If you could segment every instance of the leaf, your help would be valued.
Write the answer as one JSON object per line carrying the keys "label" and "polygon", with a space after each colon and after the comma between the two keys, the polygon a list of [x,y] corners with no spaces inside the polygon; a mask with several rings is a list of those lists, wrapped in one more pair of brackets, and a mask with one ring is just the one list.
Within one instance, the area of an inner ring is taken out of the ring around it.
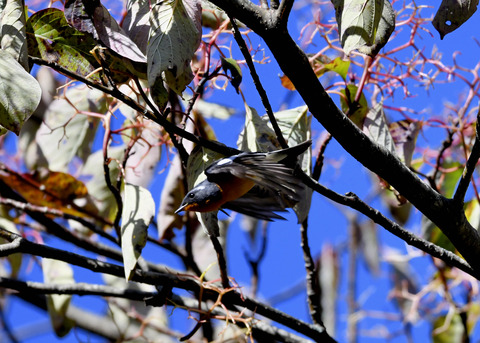
{"label": "leaf", "polygon": [[422,123],[417,121],[413,122],[408,120],[401,120],[396,122],[390,123],[389,128],[391,134],[396,148],[396,152],[402,162],[403,162],[409,167],[410,167],[418,135],[422,127]]}
{"label": "leaf", "polygon": [[[54,329],[57,336],[63,337],[69,333],[70,329],[74,326],[74,322],[65,316],[69,307],[72,295],[60,294],[54,294],[52,295],[47,295],[47,302],[48,312]],[[69,264],[62,261],[43,258],[42,265],[44,281],[46,284],[65,285],[72,285],[76,282],[73,277],[73,271]]]}
{"label": "leaf", "polygon": [[394,142],[389,130],[384,111],[383,107],[383,103],[380,102],[373,108],[368,112],[365,118],[363,129],[364,133],[375,142],[379,145],[384,147],[387,150],[396,155],[396,150]]}
{"label": "leaf", "polygon": [[[201,37],[201,6],[199,1],[195,0],[158,0],[151,3],[150,22],[151,27],[150,34],[149,43],[147,47],[147,55],[148,67],[147,71],[149,84],[151,86],[158,84],[160,79],[171,83],[173,78],[176,82],[171,85],[176,92],[180,94],[185,88],[188,83],[193,79],[190,69],[190,61],[199,45]],[[168,81],[165,74],[168,70],[169,74]],[[181,77],[181,82],[177,82],[179,77]]]}
{"label": "leaf", "polygon": [[78,157],[84,160],[90,155],[94,137],[100,120],[94,117],[79,113],[82,112],[105,113],[107,109],[107,99],[104,93],[94,89],[90,89],[82,85],[82,86],[69,89],[66,93],[64,98],[57,99],[52,102],[46,111],[44,120],[37,131],[36,138],[38,144],[48,162],[48,166],[50,170],[66,172],[71,161],[76,157]]}
{"label": "leaf", "polygon": [[[346,79],[350,63],[349,59],[345,61],[338,57],[332,60],[325,55],[321,55],[314,59],[312,67],[314,70],[317,77],[321,76],[327,72],[332,71],[341,76],[345,81]],[[282,86],[292,91],[296,89],[289,79],[286,75],[280,76]]]}
{"label": "leaf", "polygon": [[101,66],[98,63],[90,52],[96,45],[95,41],[90,35],[80,32],[69,26],[62,11],[54,8],[49,8],[37,12],[31,16],[27,22],[27,34],[28,52],[31,56],[40,58],[46,61],[56,63],[70,71],[84,77],[88,77],[94,81],[100,81],[100,75],[92,72]]}
{"label": "leaf", "polygon": [[434,18],[432,23],[440,35],[442,40],[446,34],[454,31],[464,23],[476,12],[479,1],[477,0],[442,0],[439,8]]}
{"label": "leaf", "polygon": [[122,253],[124,265],[125,276],[126,280],[131,280],[135,271],[135,267],[140,256],[141,252],[147,241],[148,233],[148,227],[153,219],[155,212],[155,203],[151,194],[148,190],[142,187],[126,183],[124,190],[121,231],[122,233]]}
{"label": "leaf", "polygon": [[11,54],[12,57],[20,63],[27,73],[30,71],[28,60],[28,56],[26,40],[26,26],[25,28],[26,21],[24,5],[24,1],[18,0],[6,1],[6,6],[0,13],[0,43],[1,49]]}
{"label": "leaf", "polygon": [[411,266],[407,260],[397,252],[390,248],[391,251],[385,254],[385,260],[391,265],[391,270],[394,293],[400,295],[395,297],[396,303],[404,317],[404,322],[413,323],[418,320],[418,311],[412,311],[413,300],[403,297],[403,295],[406,291],[411,294],[417,294],[418,290],[417,282],[414,277],[414,273]]}
{"label": "leaf", "polygon": [[361,129],[363,128],[364,121],[367,114],[369,110],[367,101],[365,96],[362,91],[359,102],[355,104],[355,97],[358,89],[357,85],[349,84],[346,88],[341,90],[341,94],[344,94],[340,98],[341,107],[343,112],[347,114],[350,119],[356,125]]}
{"label": "leaf", "polygon": [[246,106],[245,123],[244,129],[241,132],[237,141],[237,148],[243,151],[262,152],[272,151],[280,149],[280,145],[277,140],[275,132],[268,126],[267,121],[262,119],[254,108]]}
{"label": "leaf", "polygon": [[0,127],[11,131],[18,135],[24,123],[31,115],[35,110],[40,102],[41,96],[41,89],[36,79],[32,76],[6,51],[0,49]]}
{"label": "leaf", "polygon": [[241,83],[242,79],[242,74],[241,69],[236,60],[235,60],[231,58],[221,58],[221,64],[226,74],[229,70],[231,77],[230,82],[235,89],[238,95],[239,92],[239,87]]}
{"label": "leaf", "polygon": [[122,23],[122,27],[128,35],[136,44],[145,55],[147,50],[148,39],[150,28],[149,16],[150,12],[150,0],[128,0],[126,5],[127,13]]}
{"label": "leaf", "polygon": [[315,60],[315,65],[319,65],[322,66],[316,73],[317,77],[319,77],[325,73],[329,71],[332,71],[336,73],[341,76],[345,81],[346,79],[350,64],[350,60],[345,60],[347,61],[342,60],[339,56],[333,60],[327,63],[321,63],[320,59],[319,61]]}
{"label": "leaf", "polygon": [[433,343],[460,343],[465,342],[465,328],[462,322],[461,316],[457,312],[451,316],[441,316],[437,318],[433,324],[432,331],[432,338]]}
{"label": "leaf", "polygon": [[421,236],[427,240],[451,252],[456,253],[457,251],[455,247],[448,237],[432,222],[424,216],[422,216]]}
{"label": "leaf", "polygon": [[321,295],[322,320],[326,328],[330,335],[335,336],[335,332],[337,316],[337,304],[340,276],[340,261],[338,255],[338,253],[332,245],[328,244],[324,244],[322,248],[320,258],[318,262],[318,278],[320,283]]}
{"label": "leaf", "polygon": [[106,8],[101,4],[99,0],[93,0],[86,2],[82,0],[69,0],[65,2],[65,10],[64,8],[65,17],[70,25],[81,32],[86,32],[93,35],[94,38],[100,41],[107,47],[119,55],[132,61],[146,63],[146,58],[143,52],[137,46],[127,35],[110,14]]}
{"label": "leaf", "polygon": [[440,189],[442,193],[445,197],[449,198],[453,197],[456,187],[462,175],[463,171],[463,166],[461,163],[452,161],[449,158],[443,161],[441,166],[444,171],[440,176],[438,180],[436,180],[437,184],[440,185]]}
{"label": "leaf", "polygon": [[[299,106],[301,107],[293,108],[288,110],[276,112],[275,117],[284,137],[289,145],[290,146],[294,146],[304,142],[311,138],[311,118],[307,114],[309,109],[305,106]],[[293,209],[297,216],[299,223],[303,222],[307,217],[310,210],[312,193],[311,188],[307,187],[301,190],[297,190],[300,194],[301,201],[294,206]],[[312,160],[311,146],[301,157],[299,164],[305,173],[310,176],[312,168],[311,162]],[[268,116],[264,116],[262,119],[267,120]],[[272,126],[269,121],[269,126]]]}
{"label": "leaf", "polygon": [[337,22],[339,30],[341,43],[346,55],[349,55],[351,51],[356,50],[366,55],[375,56],[379,51],[387,42],[395,27],[395,13],[389,1],[387,0],[331,0],[335,8]]}
{"label": "leaf", "polygon": [[[81,171],[81,177],[87,179],[86,185],[88,192],[94,199],[100,215],[108,220],[113,220],[117,211],[117,205],[114,197],[107,185],[105,180],[105,176],[103,166],[104,160],[103,155],[103,151],[99,150],[88,157]],[[117,146],[108,148],[108,157],[113,160],[109,164],[110,178],[115,185],[119,172],[119,164],[115,161],[121,161],[124,155],[124,146]]]}
{"label": "leaf", "polygon": [[[207,118],[213,118],[218,119],[225,120],[231,117],[236,111],[233,107],[230,107],[219,104],[206,101],[200,98],[197,98],[194,105],[193,109],[194,113],[196,113],[202,117]],[[187,102],[192,98],[189,96],[185,96],[184,94],[184,99],[183,103],[187,106]]]}
{"label": "leaf", "polygon": [[84,216],[85,212],[92,211],[94,215],[96,210],[89,208],[82,209],[72,206],[75,199],[84,198],[88,195],[87,189],[85,185],[74,177],[65,173],[44,171],[40,173],[28,174],[21,174],[10,171],[7,173],[0,173],[0,178],[25,199],[29,203],[38,206],[44,206],[77,216]]}
{"label": "leaf", "polygon": [[23,126],[18,139],[18,147],[20,154],[24,157],[23,160],[27,169],[32,170],[39,168],[48,168],[48,163],[39,146],[36,139],[36,134],[40,126],[43,122],[44,116],[46,109],[52,101],[56,93],[57,87],[59,87],[59,83],[56,79],[53,73],[53,70],[45,66],[41,66],[36,73],[36,78],[42,90],[41,100],[39,105],[32,115],[32,117]]}
{"label": "leaf", "polygon": [[159,209],[157,216],[157,222],[158,236],[160,240],[164,239],[169,240],[175,236],[173,229],[176,228],[181,229],[183,225],[182,217],[174,213],[179,207],[186,192],[184,182],[181,163],[179,155],[177,153],[171,165],[161,192]]}
{"label": "leaf", "polygon": [[[15,234],[20,235],[20,233],[17,229],[15,224],[7,214],[2,212],[8,212],[8,209],[6,207],[0,206],[0,228],[6,230]],[[22,260],[22,253],[14,253],[7,256],[10,266],[10,277],[15,279],[18,275],[21,266]],[[0,237],[0,245],[8,242],[4,239]]]}

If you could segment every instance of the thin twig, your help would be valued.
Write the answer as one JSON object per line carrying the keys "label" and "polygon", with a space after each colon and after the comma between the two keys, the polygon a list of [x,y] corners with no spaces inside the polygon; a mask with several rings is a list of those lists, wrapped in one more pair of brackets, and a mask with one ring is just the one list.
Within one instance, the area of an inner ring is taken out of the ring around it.
{"label": "thin twig", "polygon": [[12,207],[16,209],[24,212],[29,211],[33,212],[37,212],[48,215],[51,215],[62,218],[76,221],[100,236],[107,239],[116,244],[119,242],[113,237],[94,224],[81,217],[77,216],[61,211],[57,209],[51,208],[44,206],[37,206],[32,204],[19,201],[7,198],[0,197],[0,204]]}
{"label": "thin twig", "polygon": [[288,148],[288,145],[284,138],[280,128],[277,122],[275,117],[267,95],[265,90],[255,69],[253,61],[246,44],[242,37],[234,18],[229,16],[232,26],[234,37],[244,57],[251,74],[254,84],[260,97],[278,140],[282,148]]}
{"label": "thin twig", "polygon": [[325,327],[322,320],[322,312],[320,294],[320,290],[318,270],[316,269],[315,262],[311,254],[308,237],[308,218],[303,221],[300,227],[301,239],[301,245],[305,264],[306,274],[306,285],[309,309],[313,323],[322,327]]}
{"label": "thin twig", "polygon": [[217,256],[221,278],[222,286],[225,289],[230,288],[230,285],[228,277],[227,266],[225,257],[222,245],[220,243],[217,237],[213,235],[209,235],[217,255]]}
{"label": "thin twig", "polygon": [[453,199],[459,204],[463,204],[466,193],[472,177],[473,173],[480,158],[480,122],[479,124],[480,116],[480,108],[477,114],[476,133],[475,140],[469,157],[467,161],[463,172],[457,188],[454,195]]}
{"label": "thin twig", "polygon": [[161,113],[156,110],[149,110],[147,109],[131,98],[115,88],[109,88],[70,71],[56,63],[43,60],[39,58],[29,56],[29,60],[36,64],[47,66],[73,79],[86,84],[86,85],[99,90],[114,97],[133,109],[141,113],[147,118],[162,126],[167,132],[173,140],[175,135],[180,136],[194,143],[198,144],[216,152],[218,152],[226,156],[230,156],[240,153],[240,150],[228,147],[218,142],[209,140],[195,135],[182,129],[174,124],[168,121]]}
{"label": "thin twig", "polygon": [[331,190],[325,187],[305,174],[300,175],[304,183],[315,191],[331,200],[340,204],[348,206],[363,214],[387,230],[407,243],[443,261],[448,265],[455,267],[476,278],[480,278],[480,275],[463,259],[453,253],[438,246],[406,230],[396,223],[387,218],[379,211],[371,207],[360,199],[353,193],[349,193],[342,195]]}

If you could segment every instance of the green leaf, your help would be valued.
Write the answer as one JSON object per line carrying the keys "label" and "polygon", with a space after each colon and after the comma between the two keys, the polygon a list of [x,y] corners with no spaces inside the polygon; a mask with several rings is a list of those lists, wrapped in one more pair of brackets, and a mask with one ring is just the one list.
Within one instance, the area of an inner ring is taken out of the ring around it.
{"label": "green leaf", "polygon": [[[186,86],[193,78],[190,68],[190,62],[200,42],[201,36],[201,7],[200,2],[192,0],[158,0],[151,3],[150,22],[151,25],[149,43],[147,47],[148,75],[149,85],[153,85],[158,83],[160,79],[169,82],[176,81],[170,86],[179,94],[184,90]],[[167,70],[170,74],[167,80],[165,73]]]}
{"label": "green leaf", "polygon": [[461,316],[457,312],[451,316],[441,316],[437,318],[433,324],[432,335],[433,343],[460,343],[465,342],[465,328],[462,322]]}
{"label": "green leaf", "polygon": [[[347,61],[342,60],[340,57],[338,57],[328,63],[322,65],[324,66],[317,72],[316,73],[317,77],[319,77],[325,73],[329,71],[332,71],[336,73],[341,76],[344,80],[346,80],[350,64],[350,60],[345,60]],[[321,61],[316,61],[314,62],[318,63]]]}
{"label": "green leaf", "polygon": [[440,189],[442,193],[445,197],[449,198],[453,197],[457,184],[461,177],[463,172],[463,166],[461,163],[452,161],[448,159],[442,163],[442,168],[444,171],[436,182],[440,185]]}
{"label": "green leaf", "polygon": [[394,154],[396,154],[396,148],[387,123],[383,107],[383,103],[380,102],[373,108],[368,112],[364,122],[363,130],[365,134],[375,142],[389,151]]}
{"label": "green leaf", "polygon": [[148,228],[155,214],[155,203],[150,192],[145,188],[127,183],[125,185],[123,201],[122,222],[121,227],[122,237],[121,241],[125,275],[126,280],[130,280],[134,274],[136,265],[142,250],[146,243],[148,235]]}
{"label": "green leaf", "polygon": [[30,71],[28,60],[28,56],[26,40],[26,29],[25,25],[26,21],[24,4],[24,1],[18,0],[11,0],[6,2],[6,6],[0,16],[0,44],[1,48],[11,54],[13,58],[19,62],[27,72]]}
{"label": "green leaf", "polygon": [[92,72],[100,66],[93,56],[90,52],[96,45],[95,40],[88,34],[83,33],[69,26],[62,11],[54,8],[49,8],[37,12],[28,19],[27,24],[27,29],[28,51],[29,55],[40,58],[47,61],[56,63],[70,71],[85,77],[88,75],[91,80],[96,81],[100,81],[100,75]]}
{"label": "green leaf", "polygon": [[69,164],[75,156],[79,157],[84,160],[90,155],[94,137],[100,119],[80,113],[79,112],[105,113],[107,109],[107,99],[104,93],[94,89],[90,89],[83,86],[69,89],[66,93],[64,98],[57,99],[50,103],[45,114],[44,120],[37,131],[36,138],[38,144],[48,162],[48,166],[50,170],[61,171],[67,171]]}
{"label": "green leaf", "polygon": [[239,92],[239,87],[242,81],[242,74],[241,69],[236,60],[235,60],[231,58],[221,58],[221,62],[222,66],[226,74],[229,70],[230,71],[231,79],[230,81],[232,85],[235,89],[238,94]]}
{"label": "green leaf", "polygon": [[479,0],[442,0],[441,4],[434,18],[432,23],[440,35],[442,40],[446,34],[454,31],[464,23],[476,12]]}
{"label": "green leaf", "polygon": [[354,104],[356,94],[358,89],[357,85],[349,84],[346,88],[341,90],[341,92],[344,96],[340,96],[340,101],[341,107],[343,112],[347,114],[350,119],[354,123],[361,129],[363,128],[364,121],[367,114],[369,110],[368,104],[365,96],[362,91],[359,102]]}
{"label": "green leaf", "polygon": [[[57,336],[62,337],[68,334],[68,333],[75,323],[73,321],[66,317],[66,315],[72,295],[58,294],[51,295],[47,295],[47,305],[50,318],[54,329]],[[69,264],[62,261],[44,258],[42,261],[42,265],[44,280],[45,284],[66,285],[72,285],[76,283],[73,277],[73,271]]]}
{"label": "green leaf", "polygon": [[13,132],[18,135],[24,123],[35,110],[40,102],[41,96],[41,88],[36,79],[32,76],[6,51],[0,49],[0,126]]}
{"label": "green leaf", "polygon": [[429,241],[451,252],[456,253],[457,251],[455,247],[448,237],[432,222],[424,216],[422,216],[421,235],[423,237]]}
{"label": "green leaf", "polygon": [[395,27],[395,13],[389,1],[387,0],[331,0],[335,8],[337,22],[339,29],[341,43],[346,55],[349,55],[351,51],[356,50],[366,55],[375,56],[378,52],[387,42]]}

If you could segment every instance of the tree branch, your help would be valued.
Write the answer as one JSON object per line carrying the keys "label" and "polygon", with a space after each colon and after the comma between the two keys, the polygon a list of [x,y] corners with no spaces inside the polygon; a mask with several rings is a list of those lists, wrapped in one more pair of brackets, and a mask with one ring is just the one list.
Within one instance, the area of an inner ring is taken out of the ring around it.
{"label": "tree branch", "polygon": [[[10,232],[0,227],[0,237],[5,239],[10,242],[15,242],[15,249],[0,249],[0,258],[18,252],[30,254],[41,257],[59,260],[74,265],[99,273],[109,274],[122,278],[124,277],[124,271],[123,267],[73,253],[31,242],[16,234]],[[222,303],[227,308],[233,311],[237,311],[237,306],[244,307],[257,314],[261,315],[298,332],[317,341],[328,342],[335,342],[324,329],[301,321],[280,311],[241,294],[233,290],[231,290],[222,295]],[[154,285],[167,285],[171,287],[182,289],[198,294],[202,293],[202,300],[218,300],[219,292],[214,288],[200,287],[199,283],[195,280],[193,276],[190,278],[184,274],[180,276],[176,273],[142,271],[137,269],[134,274],[131,280],[136,282]]]}
{"label": "tree branch", "polygon": [[477,114],[476,131],[476,135],[472,150],[466,164],[457,188],[453,198],[458,204],[463,206],[465,196],[471,180],[473,173],[480,158],[480,122],[479,124],[480,116],[480,108]]}
{"label": "tree branch", "polygon": [[455,254],[417,236],[392,221],[386,217],[379,211],[371,207],[360,199],[353,193],[348,193],[344,195],[339,194],[323,186],[305,174],[301,177],[305,184],[320,194],[337,203],[348,206],[367,216],[367,217],[407,243],[443,261],[448,265],[460,269],[468,274],[480,279],[480,273],[475,270],[464,260]]}
{"label": "tree branch", "polygon": [[373,172],[385,180],[442,230],[476,272],[480,274],[480,235],[468,222],[462,207],[439,194],[421,180],[393,154],[371,140],[340,111],[323,87],[312,69],[307,56],[298,46],[288,33],[286,26],[277,27],[271,19],[269,13],[252,6],[244,6],[245,0],[212,0],[213,3],[240,20],[263,38],[283,72],[291,81],[305,102],[312,114],[339,143],[348,153]]}
{"label": "tree branch", "polygon": [[266,92],[255,69],[253,61],[246,44],[242,37],[234,18],[230,16],[229,17],[232,26],[234,37],[244,57],[248,67],[255,86],[260,97],[278,140],[282,148],[288,148],[288,145],[277,122],[275,117]]}

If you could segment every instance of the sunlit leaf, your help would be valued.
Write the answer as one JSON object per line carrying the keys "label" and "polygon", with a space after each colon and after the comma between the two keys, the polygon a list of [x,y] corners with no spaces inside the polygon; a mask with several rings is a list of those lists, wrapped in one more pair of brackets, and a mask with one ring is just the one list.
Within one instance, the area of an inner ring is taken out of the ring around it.
{"label": "sunlit leaf", "polygon": [[[190,66],[190,62],[200,42],[201,34],[201,9],[200,2],[195,0],[172,0],[162,1],[158,0],[151,3],[150,22],[151,28],[149,42],[147,49],[148,71],[148,78],[150,86],[158,83],[160,79],[167,82],[165,72],[170,72],[169,81],[172,78],[177,81],[172,86],[179,94],[193,78],[193,74],[188,75]],[[182,82],[178,83],[177,77],[182,76]]]}
{"label": "sunlit leaf", "polygon": [[380,250],[376,225],[371,221],[366,221],[355,225],[358,225],[358,232],[360,240],[360,247],[364,258],[369,270],[373,274],[378,274],[380,269]]}
{"label": "sunlit leaf", "polygon": [[387,123],[382,103],[378,103],[377,105],[368,112],[365,118],[363,128],[364,133],[372,140],[392,153],[396,154],[396,148]]}
{"label": "sunlit leaf", "polygon": [[[70,329],[74,326],[74,322],[66,316],[72,295],[60,294],[54,294],[50,295],[47,295],[47,303],[48,311],[52,325],[57,336],[63,337],[69,333]],[[62,261],[44,258],[42,261],[42,266],[44,281],[46,284],[69,285],[75,284],[75,281],[73,277],[73,271],[69,264]]]}
{"label": "sunlit leaf", "polygon": [[69,26],[65,18],[63,11],[53,8],[49,8],[37,12],[28,19],[27,24],[27,29],[28,51],[30,56],[41,58],[47,61],[56,63],[70,71],[85,77],[89,77],[91,80],[100,81],[100,75],[92,72],[100,66],[90,51],[96,46],[96,42],[90,35],[80,32]]}
{"label": "sunlit leaf", "polygon": [[439,186],[440,184],[440,189],[442,193],[445,197],[450,198],[454,195],[455,190],[463,172],[463,165],[458,162],[454,162],[449,159],[446,159],[441,166],[444,171],[439,177],[436,181]]}
{"label": "sunlit leaf", "polygon": [[24,5],[24,1],[18,0],[6,1],[6,6],[0,13],[0,45],[2,49],[7,52],[28,72],[30,69],[28,62],[28,56],[26,40],[26,26],[25,28],[26,21]]}
{"label": "sunlit leaf", "polygon": [[151,194],[146,188],[125,183],[123,202],[122,221],[121,227],[122,237],[121,241],[122,245],[122,253],[126,280],[130,280],[134,274],[136,264],[147,241],[148,233],[148,228],[155,214],[155,203]]}
{"label": "sunlit leaf", "polygon": [[477,0],[442,0],[439,8],[432,22],[433,26],[436,28],[442,40],[446,34],[454,31],[464,23],[476,12],[479,1]]}
{"label": "sunlit leaf", "polygon": [[465,342],[465,328],[462,322],[461,316],[458,314],[453,314],[450,318],[447,314],[447,316],[441,316],[437,318],[433,324],[432,331],[432,343],[458,343]]}
{"label": "sunlit leaf", "polygon": [[[327,63],[321,64],[321,68],[316,72],[317,77],[319,77],[325,73],[329,71],[335,72],[336,73],[341,76],[344,80],[346,80],[348,71],[350,66],[350,61],[348,60],[345,61],[338,57],[334,59],[334,60]],[[319,61],[317,62],[316,60],[316,64],[317,64],[321,63]]]}
{"label": "sunlit leaf", "polygon": [[41,89],[36,79],[32,76],[6,51],[0,49],[0,127],[11,131],[18,135],[24,123],[35,110],[40,102],[41,96]]}
{"label": "sunlit leaf", "polygon": [[86,112],[103,114],[107,109],[107,99],[104,93],[100,91],[83,87],[70,88],[66,93],[64,98],[60,98],[53,101],[48,108],[45,114],[44,120],[37,131],[36,138],[38,144],[48,162],[49,169],[56,171],[67,171],[70,163],[76,156],[84,160],[90,155],[94,137],[99,123],[99,119],[78,112]]}
{"label": "sunlit leaf", "polygon": [[[234,108],[215,103],[198,98],[195,102],[193,109],[194,113],[198,113],[200,115],[205,118],[213,118],[225,120],[231,117],[236,111]],[[187,100],[185,103],[191,98],[187,96],[183,96]]]}
{"label": "sunlit leaf", "polygon": [[122,27],[128,35],[136,44],[145,55],[147,50],[148,39],[150,28],[149,16],[150,12],[150,0],[128,0],[126,5],[127,13],[122,23]]}
{"label": "sunlit leaf", "polygon": [[0,178],[23,197],[29,203],[39,206],[45,206],[50,208],[54,208],[65,213],[80,216],[85,216],[84,211],[96,211],[90,208],[81,210],[72,206],[74,199],[83,198],[87,196],[87,189],[83,183],[72,176],[68,174],[60,172],[52,172],[46,171],[41,173],[31,174],[20,174],[12,171],[8,173],[0,173]]}
{"label": "sunlit leaf", "polygon": [[363,53],[374,57],[387,42],[395,27],[395,13],[389,1],[387,0],[348,0],[344,1],[338,0],[331,0],[335,7],[336,17],[340,35],[340,41],[346,55],[349,55],[352,50],[357,50]]}

